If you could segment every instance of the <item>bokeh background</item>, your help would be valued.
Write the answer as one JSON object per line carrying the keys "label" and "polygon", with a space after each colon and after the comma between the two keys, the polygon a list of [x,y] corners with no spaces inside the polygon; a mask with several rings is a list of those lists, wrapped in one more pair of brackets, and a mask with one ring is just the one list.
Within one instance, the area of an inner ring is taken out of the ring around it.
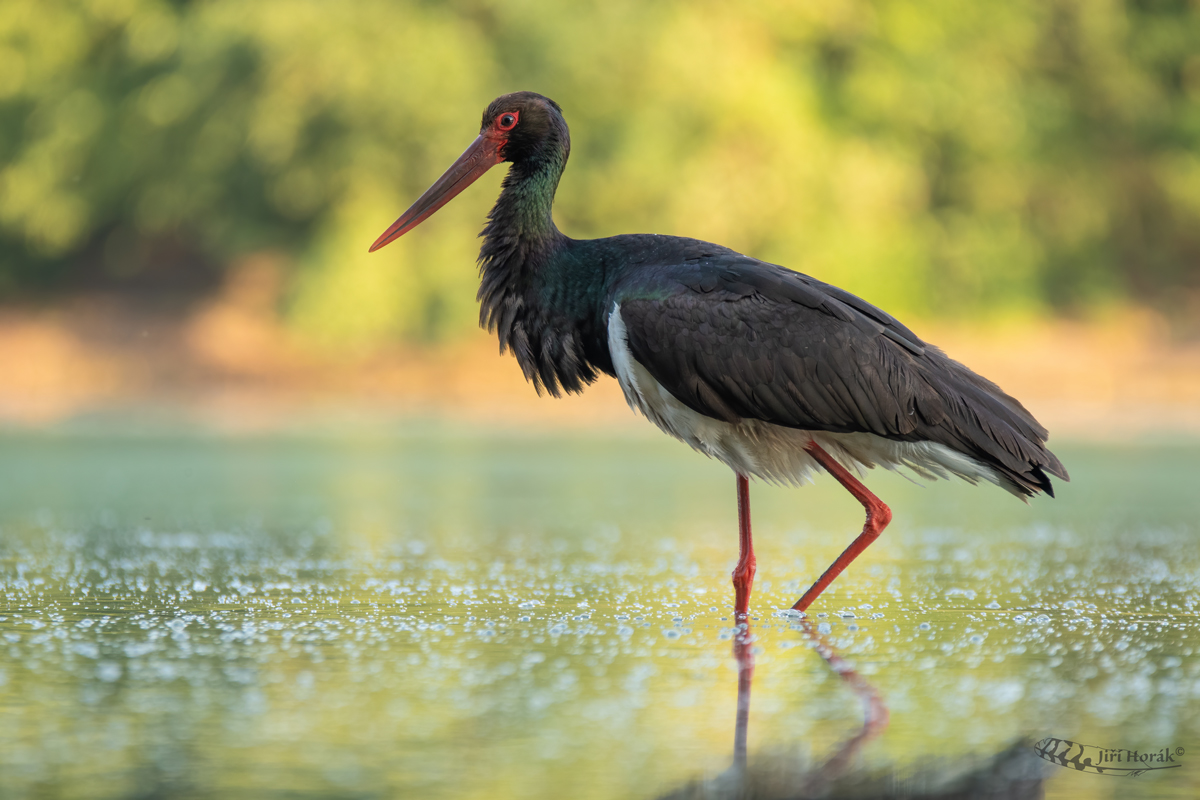
{"label": "bokeh background", "polygon": [[[1035,391],[1034,409],[1072,421],[1058,406],[1099,404],[1089,423],[1156,416],[1136,409],[1170,405],[1177,425],[1200,395],[1200,194],[1200,4],[1191,0],[1046,0],[994,3],[839,0],[817,3],[621,2],[389,2],[88,0],[6,0],[0,16],[0,346],[9,379],[0,412],[21,419],[53,419],[89,407],[149,398],[191,402],[214,386],[255,396],[378,400],[381,406],[470,404],[450,364],[500,380],[476,326],[476,237],[502,175],[499,169],[400,244],[369,256],[366,247],[472,140],[482,108],[498,93],[529,88],[557,99],[572,126],[573,154],[555,206],[560,229],[579,238],[659,231],[711,240],[834,282],[894,312],[1012,390]],[[1075,365],[1071,396],[1046,396],[1047,375]],[[515,407],[535,400],[515,382],[503,384]]]}
{"label": "bokeh background", "polygon": [[[44,421],[106,403],[193,401],[216,385],[256,397],[313,398],[448,407],[470,403],[448,364],[492,374],[475,322],[475,241],[502,169],[389,251],[368,256],[366,247],[469,143],[487,100],[506,91],[532,88],[558,100],[572,126],[574,153],[555,207],[560,228],[577,238],[646,231],[702,237],[816,275],[890,309],[1011,389],[1038,392],[1046,414],[1059,405],[1097,404],[1091,429],[1136,426],[1148,404],[1184,409],[1200,403],[1200,354],[1188,344],[1200,335],[1200,4],[1187,0],[1062,0],[972,4],[910,1],[763,2],[748,8],[713,2],[323,2],[317,1],[7,0],[0,15],[0,330],[8,383],[0,408],[6,416]],[[505,393],[518,408],[534,400],[513,381]],[[1080,368],[1068,381],[1055,371],[1065,362]],[[1027,365],[1050,359],[1049,378]]]}
{"label": "bokeh background", "polygon": [[[1125,781],[1057,769],[1048,798],[1200,797],[1200,480],[1200,0],[835,0],[551,2],[547,0],[0,0],[0,798],[652,798],[724,773],[730,762],[737,683],[728,606],[737,512],[729,473],[633,416],[609,377],[576,398],[539,397],[476,322],[476,238],[504,175],[499,167],[405,238],[370,256],[366,248],[475,138],[483,108],[498,94],[528,88],[559,101],[572,128],[573,152],[554,207],[559,228],[578,239],[647,231],[705,238],[838,284],[874,302],[1016,396],[1044,423],[1073,480],[1027,506],[992,488],[947,481],[924,489],[878,469],[867,480],[896,511],[895,523],[813,608],[833,645],[874,684],[892,712],[891,728],[862,753],[868,766],[931,764],[941,776],[1018,741],[1056,735],[1096,746],[1187,749],[1183,770]],[[862,708],[789,617],[779,616],[859,528],[862,509],[829,479],[801,490],[755,485],[757,666],[749,732],[751,765],[819,765],[862,727]]]}

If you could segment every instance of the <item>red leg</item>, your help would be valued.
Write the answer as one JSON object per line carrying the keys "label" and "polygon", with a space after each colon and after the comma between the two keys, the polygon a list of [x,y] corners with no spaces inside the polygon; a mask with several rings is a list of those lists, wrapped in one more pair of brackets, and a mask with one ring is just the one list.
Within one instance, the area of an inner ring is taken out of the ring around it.
{"label": "red leg", "polygon": [[748,478],[738,473],[736,479],[739,519],[739,560],[732,574],[732,579],[735,592],[735,620],[740,624],[748,621],[748,603],[756,570],[756,561],[752,543],[751,532]]}
{"label": "red leg", "polygon": [[859,501],[866,509],[866,521],[862,532],[792,608],[803,612],[854,559],[874,541],[889,523],[892,517],[891,510],[823,449],[813,441],[806,448],[807,452]]}
{"label": "red leg", "polygon": [[751,685],[754,667],[751,639],[749,632],[748,604],[756,569],[756,560],[753,548],[751,531],[748,478],[737,473],[736,480],[739,520],[739,559],[732,574],[732,578],[735,591],[735,619],[740,628],[734,638],[733,650],[738,669],[738,703],[735,724],[734,765],[741,770],[745,769],[747,761],[747,735]]}

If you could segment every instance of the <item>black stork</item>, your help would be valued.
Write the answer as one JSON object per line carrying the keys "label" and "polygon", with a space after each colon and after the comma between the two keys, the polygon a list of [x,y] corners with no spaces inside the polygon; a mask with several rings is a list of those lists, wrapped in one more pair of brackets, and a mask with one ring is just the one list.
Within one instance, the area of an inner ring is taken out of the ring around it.
{"label": "black stork", "polygon": [[905,467],[926,478],[959,476],[972,483],[985,479],[1022,498],[1044,491],[1053,497],[1050,475],[1069,480],[1063,464],[1046,448],[1047,430],[1013,397],[924,341],[890,315],[850,293],[810,277],[703,241],[662,235],[626,235],[578,241],[561,234],[552,220],[552,202],[571,149],[568,128],[557,103],[534,92],[519,92],[496,98],[484,113],[479,135],[461,156],[369,249],[373,252],[416,227],[492,167],[506,161],[511,164],[482,235],[479,300],[481,325],[498,334],[501,351],[512,350],[528,381],[554,395],[579,392],[603,373],[617,378],[629,404],[669,434],[731,467],[737,479],[740,555],[733,573],[736,619],[745,622],[756,563],[751,537],[748,478],[799,485],[813,470],[825,469],[866,508],[863,531],[792,607],[801,612],[888,526],[892,512],[850,472],[876,466]]}

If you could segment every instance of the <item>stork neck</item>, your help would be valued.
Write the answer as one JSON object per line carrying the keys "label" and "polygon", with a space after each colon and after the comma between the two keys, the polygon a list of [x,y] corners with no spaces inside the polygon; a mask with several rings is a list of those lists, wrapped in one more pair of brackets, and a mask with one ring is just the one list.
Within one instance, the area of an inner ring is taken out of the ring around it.
{"label": "stork neck", "polygon": [[565,165],[565,158],[546,161],[540,165],[522,164],[513,166],[496,206],[507,212],[519,236],[533,238],[542,238],[558,233],[552,218],[552,207],[557,187]]}
{"label": "stork neck", "polygon": [[513,164],[503,182],[501,194],[489,215],[489,221],[484,231],[484,243],[480,254],[483,270],[501,266],[514,277],[526,267],[536,267],[534,263],[565,237],[559,232],[552,219],[552,209],[555,193],[569,154],[565,148],[555,147],[548,153]]}

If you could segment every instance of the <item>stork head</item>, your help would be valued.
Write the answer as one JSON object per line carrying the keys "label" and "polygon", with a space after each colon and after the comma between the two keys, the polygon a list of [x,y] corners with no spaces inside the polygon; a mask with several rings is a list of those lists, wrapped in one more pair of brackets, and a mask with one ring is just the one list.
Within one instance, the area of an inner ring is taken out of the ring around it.
{"label": "stork head", "polygon": [[464,190],[492,167],[505,161],[518,165],[534,164],[552,155],[569,153],[569,134],[559,106],[547,97],[531,92],[518,92],[499,97],[490,103],[483,116],[479,135],[459,158],[420,198],[378,238],[369,249],[373,252],[410,231]]}

